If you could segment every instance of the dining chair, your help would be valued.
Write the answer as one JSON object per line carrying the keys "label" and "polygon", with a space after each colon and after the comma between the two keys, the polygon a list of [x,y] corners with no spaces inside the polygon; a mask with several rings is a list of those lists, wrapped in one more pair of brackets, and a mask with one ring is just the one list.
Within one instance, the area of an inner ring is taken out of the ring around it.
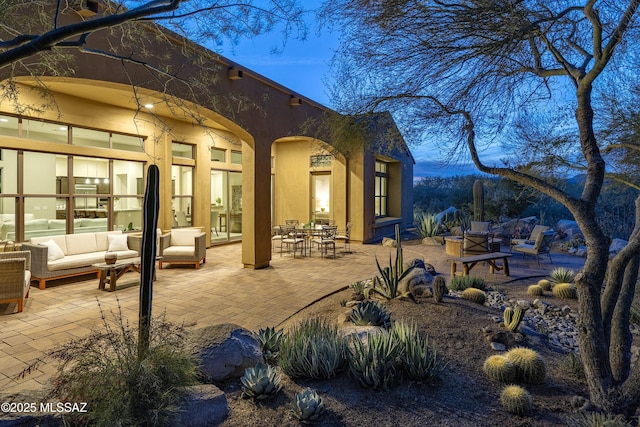
{"label": "dining chair", "polygon": [[343,250],[344,253],[351,253],[350,246],[350,235],[352,226],[352,222],[348,222],[344,231],[342,232],[338,232],[335,238],[337,242],[338,241],[343,241],[344,245]]}
{"label": "dining chair", "polygon": [[216,236],[220,235],[218,233],[217,226],[219,219],[219,212],[213,210],[212,209],[210,213],[211,229],[211,236],[213,236],[213,232],[215,231]]}
{"label": "dining chair", "polygon": [[321,252],[322,258],[329,254],[328,253],[329,247],[332,247],[333,251],[333,257],[336,258],[336,244],[337,226],[322,226],[322,235],[313,239],[312,244],[316,244]]}
{"label": "dining chair", "polygon": [[287,252],[291,252],[291,248],[293,247],[293,255],[295,259],[295,257],[298,247],[302,246],[301,247],[303,254],[306,254],[306,238],[295,231],[295,226],[286,226],[285,230],[285,234],[281,241],[281,256],[282,254],[282,245],[287,245]]}
{"label": "dining chair", "polygon": [[180,227],[187,227],[191,226],[191,225],[187,219],[186,214],[184,211],[177,211],[176,214],[176,220],[179,228]]}
{"label": "dining chair", "polygon": [[272,253],[274,248],[274,244],[279,242],[280,248],[280,256],[282,256],[283,246],[283,239],[287,236],[286,227],[283,225],[272,226],[272,233],[271,237],[272,247]]}

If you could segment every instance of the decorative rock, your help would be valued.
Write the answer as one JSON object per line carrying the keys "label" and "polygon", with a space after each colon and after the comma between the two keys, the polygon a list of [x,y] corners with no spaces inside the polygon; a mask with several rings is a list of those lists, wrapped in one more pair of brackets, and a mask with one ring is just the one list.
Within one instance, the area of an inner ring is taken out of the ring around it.
{"label": "decorative rock", "polygon": [[368,340],[369,335],[377,334],[381,332],[383,328],[379,326],[365,326],[351,325],[340,328],[338,331],[339,334],[349,339],[350,339],[354,336],[358,336],[362,341],[362,342],[366,344]]}
{"label": "decorative rock", "polygon": [[214,385],[205,384],[186,387],[187,394],[183,399],[176,419],[174,425],[178,425],[184,427],[203,427],[220,424],[227,418],[229,411],[226,395]]}
{"label": "decorative rock", "polygon": [[251,332],[237,325],[231,324],[218,324],[194,330],[190,339],[190,345],[192,352],[201,362],[201,370],[204,376],[210,381],[222,381],[227,379],[241,377],[247,367],[253,367],[258,363],[264,361],[259,342]]}
{"label": "decorative rock", "polygon": [[396,247],[396,243],[395,239],[392,239],[387,237],[383,237],[382,242],[382,246],[387,247],[391,247],[395,248]]}
{"label": "decorative rock", "polygon": [[561,311],[563,315],[568,315],[571,311],[571,307],[567,306],[563,306],[565,307],[562,307]]}
{"label": "decorative rock", "polygon": [[422,239],[422,244],[428,246],[442,246],[442,244],[439,239],[438,239],[434,237],[426,237]]}
{"label": "decorative rock", "polygon": [[496,342],[491,342],[490,345],[493,350],[498,351],[504,351],[506,350],[506,346],[504,344]]}
{"label": "decorative rock", "polygon": [[622,239],[616,238],[614,238],[611,242],[609,249],[609,257],[611,258],[613,257],[625,247],[628,243],[627,241]]}
{"label": "decorative rock", "polygon": [[420,268],[417,266],[413,270],[398,283],[398,293],[403,294],[409,292],[416,296],[421,296],[426,293],[430,293],[429,288],[433,282],[433,276],[424,268]]}

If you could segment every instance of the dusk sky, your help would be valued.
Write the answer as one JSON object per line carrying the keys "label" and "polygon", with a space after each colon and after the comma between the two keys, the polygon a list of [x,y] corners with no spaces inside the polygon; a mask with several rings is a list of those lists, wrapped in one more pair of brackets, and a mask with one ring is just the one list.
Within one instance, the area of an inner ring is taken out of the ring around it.
{"label": "dusk sky", "polygon": [[[303,96],[332,108],[334,107],[327,93],[328,84],[333,78],[330,72],[329,63],[338,45],[339,34],[335,32],[323,31],[318,35],[315,28],[309,28],[308,38],[304,41],[289,39],[284,46],[281,34],[277,32],[249,40],[243,40],[236,46],[228,46],[217,50],[220,54],[244,66],[289,88]],[[479,173],[471,163],[445,166],[434,157],[435,150],[432,144],[428,147],[415,141],[409,141],[415,161],[414,178],[426,176],[449,176],[474,173]],[[281,53],[272,53],[276,47]]]}

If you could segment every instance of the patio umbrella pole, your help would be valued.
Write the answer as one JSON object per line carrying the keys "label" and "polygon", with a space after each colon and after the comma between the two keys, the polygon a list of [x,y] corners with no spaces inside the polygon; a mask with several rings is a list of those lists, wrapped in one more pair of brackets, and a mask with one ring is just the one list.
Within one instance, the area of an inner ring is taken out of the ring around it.
{"label": "patio umbrella pole", "polygon": [[143,208],[143,225],[141,255],[141,271],[140,296],[138,351],[138,356],[139,360],[143,360],[149,350],[152,304],[153,282],[155,266],[157,229],[159,206],[159,168],[155,165],[150,165],[148,169],[147,184],[144,197]]}

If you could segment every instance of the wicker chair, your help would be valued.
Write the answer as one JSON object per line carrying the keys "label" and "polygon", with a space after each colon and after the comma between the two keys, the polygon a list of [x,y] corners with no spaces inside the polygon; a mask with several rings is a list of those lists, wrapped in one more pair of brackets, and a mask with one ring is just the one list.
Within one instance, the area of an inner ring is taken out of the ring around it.
{"label": "wicker chair", "polygon": [[11,252],[0,252],[0,304],[17,302],[17,312],[23,312],[24,299],[28,297],[30,286],[31,275],[30,271],[31,263],[31,251],[13,251]]}
{"label": "wicker chair", "polygon": [[200,264],[206,262],[206,234],[196,229],[185,228],[183,229],[174,229],[160,237],[160,250],[158,254],[161,258],[159,262],[159,268],[162,269],[164,264],[187,264],[194,265],[196,269],[200,269]]}

